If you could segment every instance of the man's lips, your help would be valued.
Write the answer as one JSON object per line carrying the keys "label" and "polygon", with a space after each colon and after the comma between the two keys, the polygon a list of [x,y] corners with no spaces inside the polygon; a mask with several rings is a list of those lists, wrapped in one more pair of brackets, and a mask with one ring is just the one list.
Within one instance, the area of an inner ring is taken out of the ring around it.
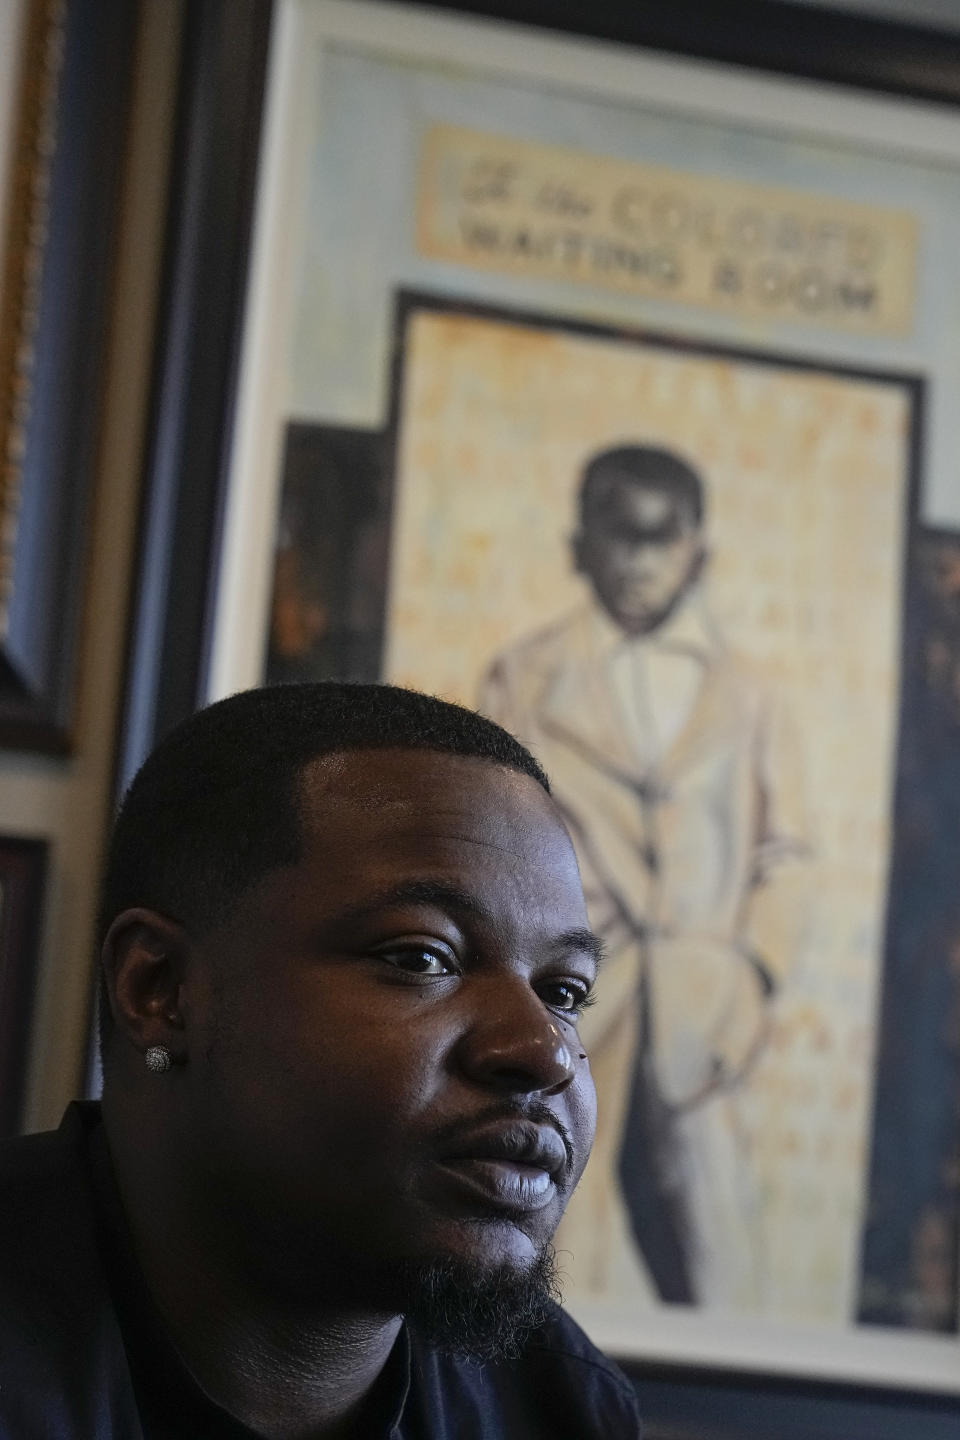
{"label": "man's lips", "polygon": [[554,1128],[528,1121],[516,1119],[488,1124],[464,1134],[444,1150],[440,1158],[441,1167],[461,1190],[494,1208],[513,1213],[539,1210],[552,1203],[570,1167],[570,1161],[564,1140]]}

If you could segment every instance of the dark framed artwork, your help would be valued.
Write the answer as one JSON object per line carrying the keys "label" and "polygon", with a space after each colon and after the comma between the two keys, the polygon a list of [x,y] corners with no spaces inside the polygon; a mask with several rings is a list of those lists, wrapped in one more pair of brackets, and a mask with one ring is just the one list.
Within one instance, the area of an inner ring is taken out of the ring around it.
{"label": "dark framed artwork", "polygon": [[0,836],[0,1136],[18,1134],[32,1003],[34,993],[48,845],[43,840]]}
{"label": "dark framed artwork", "polygon": [[[247,169],[233,172],[228,246],[206,255],[203,221],[218,226],[211,127],[188,138],[170,243],[170,340],[159,361],[147,526],[121,770],[126,777],[152,741],[199,702],[251,683],[328,674],[407,680],[466,700],[508,694],[522,646],[585,594],[570,562],[578,477],[591,453],[614,446],[666,450],[693,464],[707,491],[711,582],[724,626],[787,699],[816,819],[771,835],[797,858],[807,846],[822,898],[777,992],[774,1038],[752,1077],[754,1138],[770,1121],[758,1202],[779,1278],[761,1305],[718,1287],[709,1302],[646,1253],[643,1266],[597,1265],[571,1307],[635,1375],[655,1434],[716,1439],[752,1435],[944,1435],[957,1418],[957,1098],[960,1086],[954,1014],[946,772],[915,761],[932,735],[947,766],[950,627],[946,552],[960,527],[960,497],[952,474],[960,355],[941,319],[953,303],[952,229],[960,209],[960,45],[941,36],[786,4],[703,5],[618,6],[372,5],[286,0],[274,6],[268,67],[265,7],[252,6],[228,41],[220,5],[196,7],[183,114],[199,115],[199,74],[216,82],[230,59],[248,81],[230,100]],[[217,328],[199,323],[218,264]],[[171,345],[189,333],[189,383]]]}
{"label": "dark framed artwork", "polygon": [[958,1418],[955,1399],[856,1386],[816,1384],[797,1380],[700,1371],[686,1367],[641,1367],[634,1362],[625,1366],[637,1386],[648,1440],[795,1440],[903,1440],[903,1436],[918,1436],[925,1440],[952,1440]]}
{"label": "dark framed artwork", "polygon": [[[727,1091],[725,1105],[749,1134],[757,1189],[764,1194],[764,1273],[740,1226],[716,1216],[717,1269],[703,1282],[707,1310],[724,1298],[748,1308],[753,1282],[786,1309],[810,1298],[814,1253],[828,1274],[851,1264],[869,1202],[858,1177],[873,1082],[868,1044],[881,955],[867,963],[861,935],[882,932],[888,889],[905,915],[941,915],[951,892],[919,889],[899,857],[891,864],[886,824],[898,723],[905,758],[930,749],[911,706],[921,692],[907,682],[902,716],[891,666],[900,645],[903,580],[916,539],[925,386],[917,376],[846,368],[827,361],[699,343],[684,338],[402,291],[395,302],[391,403],[383,434],[296,422],[287,433],[266,679],[391,678],[481,706],[538,747],[590,853],[613,841],[596,809],[615,803],[599,784],[582,785],[587,749],[615,754],[613,726],[597,717],[616,704],[593,650],[609,641],[591,618],[583,580],[572,571],[567,534],[577,527],[574,485],[584,460],[611,438],[638,434],[691,460],[706,483],[709,572],[687,604],[700,626],[722,630],[725,644],[749,654],[789,716],[795,741],[771,743],[765,765],[765,803],[778,813],[777,847],[801,863],[768,869],[763,908],[781,916],[803,894],[804,929],[777,1007],[774,1040],[752,1075]],[[623,1235],[611,1141],[602,1139],[557,1236],[594,1331],[603,1326],[613,1284],[625,1294],[634,1248]],[[868,1314],[885,1276],[893,1322],[950,1333],[955,1325],[957,1196],[948,1185],[942,1199],[939,1289],[925,1292],[873,1253],[849,1294],[850,1310]],[[602,1100],[608,1070],[622,1071],[615,1028],[644,960],[614,946],[606,977],[611,1001],[582,1022]],[[730,764],[727,701],[716,691],[685,759],[673,761],[674,785],[692,768],[701,784],[711,753]],[[881,1233],[933,1225],[904,1200],[898,1169],[878,1168],[873,1224]],[[956,1108],[945,1111],[943,1132],[914,1135],[915,1177],[951,1171]],[[829,1212],[832,1242],[841,1236],[847,1196],[847,1258],[829,1260],[820,1217]],[[657,1253],[642,1251],[661,1300],[676,1286]],[[574,659],[552,667],[549,705],[534,700],[562,637]],[[957,1056],[947,1051],[935,1093],[956,1095]],[[887,951],[899,956],[910,920],[887,927]],[[629,1355],[631,1330],[609,1326],[606,1345]],[[896,1206],[882,1215],[886,1177],[895,1177]],[[928,948],[945,998],[952,981]],[[921,787],[901,779],[900,790],[916,804]],[[859,852],[856,868],[843,859],[855,833]],[[804,1187],[806,1215],[797,1216],[793,1191]],[[736,1253],[735,1290],[721,1272]],[[946,804],[937,838],[949,831],[952,811]],[[873,618],[868,634],[855,620],[861,609]],[[652,1288],[638,1274],[635,1303]],[[603,886],[618,883],[607,859]],[[630,859],[620,893],[632,884]]]}
{"label": "dark framed artwork", "polygon": [[9,179],[0,226],[0,621],[0,743],[9,747],[62,751],[69,748],[85,571],[84,539],[91,510],[99,392],[111,258],[110,236],[118,193],[136,9],[117,0],[90,9],[75,0],[30,0],[9,10],[6,23],[21,15],[19,54],[6,57],[17,86],[7,146]]}
{"label": "dark framed artwork", "polygon": [[[960,901],[956,879],[960,862],[960,835],[954,823],[960,773],[960,533],[924,526],[914,535],[907,581],[899,760],[889,895],[883,1009],[880,1021],[872,1163],[871,1205],[864,1228],[864,1284],[859,1313],[870,1322],[910,1326],[917,1313],[939,1314],[944,1327],[955,1323],[955,1298],[960,1268],[955,1210],[960,1133]],[[912,1105],[903,1103],[905,1092],[917,1096]]]}

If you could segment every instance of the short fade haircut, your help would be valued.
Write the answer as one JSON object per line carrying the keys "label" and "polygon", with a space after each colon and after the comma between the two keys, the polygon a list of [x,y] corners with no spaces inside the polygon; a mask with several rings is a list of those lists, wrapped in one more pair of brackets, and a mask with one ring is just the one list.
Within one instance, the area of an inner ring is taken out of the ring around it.
{"label": "short fade haircut", "polygon": [[[530,776],[549,794],[547,775],[528,750],[498,724],[468,709],[418,692],[389,685],[320,682],[278,685],[241,692],[201,710],[174,729],[149,756],[127,790],[113,829],[102,891],[99,930],[100,945],[117,914],[137,906],[155,910],[200,935],[224,919],[242,894],[268,871],[298,862],[302,841],[299,785],[303,769],[312,761],[337,752],[393,748],[436,752],[486,760]],[[100,1010],[101,1044],[105,1052],[113,1024],[104,979],[101,975]]]}
{"label": "short fade haircut", "polygon": [[705,513],[704,485],[699,473],[686,461],[670,450],[652,446],[631,445],[601,450],[589,459],[583,470],[579,494],[579,509],[581,524],[587,524],[607,499],[612,488],[623,478],[646,489],[655,490],[671,498],[677,506],[686,509],[697,529],[703,524]]}

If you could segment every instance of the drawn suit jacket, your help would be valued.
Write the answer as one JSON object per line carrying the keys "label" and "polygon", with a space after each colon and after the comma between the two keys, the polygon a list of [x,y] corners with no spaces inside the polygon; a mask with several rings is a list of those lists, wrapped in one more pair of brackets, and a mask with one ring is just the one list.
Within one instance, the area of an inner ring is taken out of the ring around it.
{"label": "drawn suit jacket", "polygon": [[788,717],[758,668],[731,650],[709,625],[702,628],[703,681],[685,725],[659,762],[647,765],[611,681],[608,654],[598,644],[599,631],[592,604],[503,652],[492,664],[482,684],[479,707],[519,737],[542,760],[575,842],[592,923],[606,941],[610,957],[596,1007],[585,1016],[582,1032],[594,1050],[634,1003],[642,976],[653,1020],[651,1041],[663,1093],[680,1106],[739,1074],[755,1052],[765,1021],[766,999],[790,966],[805,913],[808,851],[797,746]]}

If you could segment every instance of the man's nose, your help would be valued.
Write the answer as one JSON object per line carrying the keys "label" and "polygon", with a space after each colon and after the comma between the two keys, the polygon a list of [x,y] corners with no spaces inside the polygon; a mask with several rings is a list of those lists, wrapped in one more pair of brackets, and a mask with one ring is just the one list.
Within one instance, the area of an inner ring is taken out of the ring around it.
{"label": "man's nose", "polygon": [[556,1093],[568,1086],[576,1071],[575,1036],[568,1037],[561,1022],[553,1017],[527,982],[519,982],[504,989],[501,985],[488,1008],[480,1009],[459,1043],[457,1057],[461,1070],[473,1081],[503,1094]]}

